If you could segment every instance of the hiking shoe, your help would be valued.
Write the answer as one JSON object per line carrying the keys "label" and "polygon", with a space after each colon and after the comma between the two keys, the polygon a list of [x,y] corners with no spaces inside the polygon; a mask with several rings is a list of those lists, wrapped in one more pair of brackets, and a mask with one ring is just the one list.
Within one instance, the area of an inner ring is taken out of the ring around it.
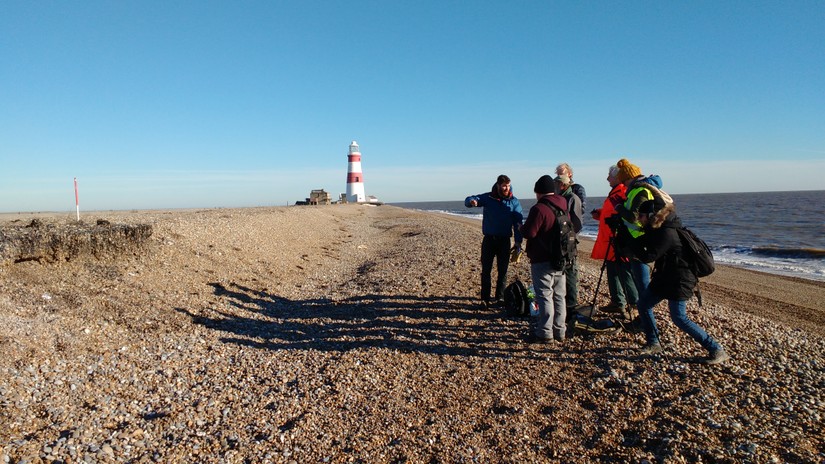
{"label": "hiking shoe", "polygon": [[661,344],[657,343],[656,343],[646,345],[639,350],[639,354],[644,355],[653,355],[662,353],[663,351]]}
{"label": "hiking shoe", "polygon": [[722,348],[710,353],[708,359],[707,357],[704,361],[705,364],[712,365],[720,364],[730,359],[730,357],[723,348]]}
{"label": "hiking shoe", "polygon": [[602,312],[609,313],[622,313],[625,311],[625,307],[621,305],[619,305],[615,303],[611,303],[605,306],[601,306],[597,309]]}
{"label": "hiking shoe", "polygon": [[622,312],[620,316],[621,318],[629,321],[633,320],[633,315],[631,306],[627,306]]}
{"label": "hiking shoe", "polygon": [[523,340],[529,344],[550,344],[554,342],[554,338],[549,338],[541,337],[531,333]]}
{"label": "hiking shoe", "polygon": [[624,330],[629,333],[636,334],[644,332],[639,316],[631,320],[628,317],[626,321],[619,321],[619,323]]}

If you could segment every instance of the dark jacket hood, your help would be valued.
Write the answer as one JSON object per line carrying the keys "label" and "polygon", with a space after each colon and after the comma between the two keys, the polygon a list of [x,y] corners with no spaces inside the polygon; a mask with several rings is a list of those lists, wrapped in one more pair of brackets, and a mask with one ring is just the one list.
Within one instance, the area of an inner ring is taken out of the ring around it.
{"label": "dark jacket hood", "polygon": [[[652,229],[657,229],[665,225],[675,227],[679,227],[681,223],[680,219],[675,215],[676,209],[674,203],[670,202],[665,204],[660,210],[656,212],[654,216],[649,219],[648,227]],[[678,226],[674,223],[679,222]]]}

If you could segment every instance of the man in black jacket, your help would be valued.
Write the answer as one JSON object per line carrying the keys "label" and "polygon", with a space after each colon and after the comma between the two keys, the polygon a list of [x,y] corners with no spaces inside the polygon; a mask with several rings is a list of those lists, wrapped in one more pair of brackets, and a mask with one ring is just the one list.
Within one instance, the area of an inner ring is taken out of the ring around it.
{"label": "man in black jacket", "polygon": [[633,241],[634,254],[642,262],[646,263],[656,261],[650,283],[639,297],[638,308],[646,339],[646,346],[641,349],[641,354],[657,354],[663,351],[661,346],[653,309],[660,301],[667,299],[671,318],[675,325],[690,336],[710,353],[704,363],[711,364],[718,364],[730,359],[721,345],[686,315],[686,304],[698,282],[698,278],[693,273],[683,256],[682,246],[677,229],[683,226],[675,211],[674,203],[666,203],[660,198],[643,202],[639,209],[639,221],[644,227],[645,233],[638,239]]}

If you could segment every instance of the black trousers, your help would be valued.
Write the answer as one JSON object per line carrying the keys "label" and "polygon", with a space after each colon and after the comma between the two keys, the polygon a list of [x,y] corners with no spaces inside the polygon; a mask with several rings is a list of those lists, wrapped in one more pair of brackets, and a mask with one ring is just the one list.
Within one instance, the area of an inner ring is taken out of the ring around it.
{"label": "black trousers", "polygon": [[482,266],[481,277],[481,299],[490,301],[492,281],[491,276],[494,258],[496,260],[497,266],[497,280],[495,292],[495,300],[500,299],[506,286],[507,274],[509,263],[510,241],[510,237],[504,236],[495,236],[485,235],[482,242],[481,253],[481,262]]}

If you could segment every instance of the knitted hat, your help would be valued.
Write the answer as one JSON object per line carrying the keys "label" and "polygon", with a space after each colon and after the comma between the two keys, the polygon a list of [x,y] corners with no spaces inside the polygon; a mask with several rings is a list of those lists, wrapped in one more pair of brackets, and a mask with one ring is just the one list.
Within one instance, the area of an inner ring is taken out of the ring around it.
{"label": "knitted hat", "polygon": [[554,193],[556,189],[553,179],[548,175],[542,175],[536,182],[534,188],[534,192],[542,194]]}
{"label": "knitted hat", "polygon": [[619,168],[619,172],[616,179],[620,182],[623,182],[641,175],[642,173],[639,167],[633,164],[627,159],[622,159],[618,161],[617,166]]}

